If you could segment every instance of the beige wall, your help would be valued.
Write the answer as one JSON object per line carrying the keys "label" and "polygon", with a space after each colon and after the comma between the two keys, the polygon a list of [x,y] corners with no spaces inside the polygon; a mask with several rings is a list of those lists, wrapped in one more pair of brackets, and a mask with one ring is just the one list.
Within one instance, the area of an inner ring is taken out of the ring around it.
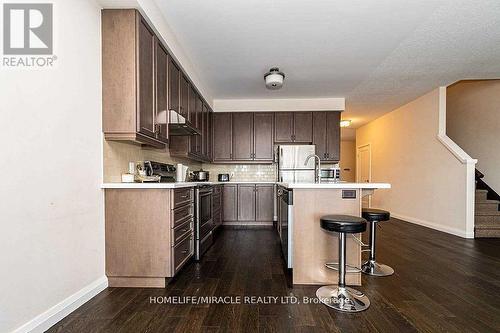
{"label": "beige wall", "polygon": [[104,158],[103,162],[104,182],[121,182],[121,174],[128,172],[128,163],[132,161],[138,162],[139,161],[149,160],[176,165],[178,162],[188,166],[190,170],[199,170],[201,167],[201,163],[185,159],[171,157],[168,150],[164,150],[141,147],[142,146],[126,142],[108,141],[104,140],[103,145],[103,154]]}
{"label": "beige wall", "polygon": [[355,182],[356,172],[356,141],[346,141],[342,140],[341,143],[341,151],[340,149],[341,155],[340,161],[341,179],[344,181]]}
{"label": "beige wall", "polygon": [[485,174],[484,181],[498,193],[500,193],[500,149],[498,145],[500,141],[500,80],[480,80],[476,81],[462,81],[447,88],[446,134],[473,158],[478,159],[477,169]]}
{"label": "beige wall", "polygon": [[389,210],[393,215],[402,219],[465,237],[470,237],[466,224],[466,182],[467,178],[466,167],[437,139],[439,124],[440,98],[439,88],[381,117],[358,129],[356,133],[356,146],[360,146],[370,143],[372,148],[372,182],[389,182],[393,187],[389,190],[377,190],[373,196],[372,206]]}
{"label": "beige wall", "polygon": [[1,215],[0,250],[0,332],[9,332],[21,326],[20,331],[27,332],[38,327],[37,332],[43,331],[60,318],[107,285],[104,268],[104,226],[103,199],[101,187],[102,171],[101,94],[100,9],[94,1],[54,0],[54,51],[57,56],[54,68],[32,69],[0,70],[0,92],[2,123],[0,138],[2,184],[0,188]]}

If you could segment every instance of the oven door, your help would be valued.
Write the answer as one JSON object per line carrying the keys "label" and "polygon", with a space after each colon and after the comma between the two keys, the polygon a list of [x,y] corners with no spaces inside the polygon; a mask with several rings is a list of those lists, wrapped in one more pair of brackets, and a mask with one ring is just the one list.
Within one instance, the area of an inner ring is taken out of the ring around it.
{"label": "oven door", "polygon": [[211,224],[213,220],[213,215],[212,208],[213,210],[212,195],[212,191],[211,189],[207,191],[200,190],[199,199],[199,208],[198,206],[199,217],[200,235],[199,239],[203,239],[209,231],[213,230],[206,225]]}
{"label": "oven door", "polygon": [[203,188],[197,189],[196,203],[197,209],[196,207],[195,250],[195,260],[200,260],[204,252],[209,248],[212,243],[212,232],[214,228],[213,215],[213,206],[212,197],[213,191],[211,187],[207,188]]}

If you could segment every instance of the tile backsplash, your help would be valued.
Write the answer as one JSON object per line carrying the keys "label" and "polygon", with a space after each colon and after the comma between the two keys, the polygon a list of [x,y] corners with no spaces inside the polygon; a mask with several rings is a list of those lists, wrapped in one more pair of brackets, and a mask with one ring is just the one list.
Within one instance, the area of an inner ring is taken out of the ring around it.
{"label": "tile backsplash", "polygon": [[210,171],[210,180],[217,180],[217,175],[220,173],[227,173],[232,176],[231,180],[236,181],[276,181],[277,177],[277,169],[275,164],[264,164],[260,165],[252,164],[207,164],[203,163],[203,170]]}
{"label": "tile backsplash", "polygon": [[178,162],[188,166],[190,170],[199,170],[201,167],[201,163],[185,159],[171,157],[168,150],[146,148],[130,143],[114,141],[108,141],[104,140],[103,145],[103,176],[104,182],[121,182],[121,174],[128,172],[128,163],[131,161],[138,161],[151,160],[176,165]]}

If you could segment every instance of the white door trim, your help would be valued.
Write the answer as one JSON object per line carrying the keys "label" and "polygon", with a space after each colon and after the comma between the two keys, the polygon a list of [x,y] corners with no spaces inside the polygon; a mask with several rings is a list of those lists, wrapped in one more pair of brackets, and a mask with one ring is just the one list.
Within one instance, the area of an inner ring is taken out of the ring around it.
{"label": "white door trim", "polygon": [[[356,147],[356,182],[364,182],[364,181],[360,179],[360,175],[361,169],[359,166],[360,165],[359,158],[359,154],[360,150],[364,148],[368,148],[369,158],[369,167],[368,174],[369,174],[368,178],[369,182],[372,182],[372,156],[371,143],[367,143]],[[371,207],[371,202],[372,196],[368,194],[368,206]]]}

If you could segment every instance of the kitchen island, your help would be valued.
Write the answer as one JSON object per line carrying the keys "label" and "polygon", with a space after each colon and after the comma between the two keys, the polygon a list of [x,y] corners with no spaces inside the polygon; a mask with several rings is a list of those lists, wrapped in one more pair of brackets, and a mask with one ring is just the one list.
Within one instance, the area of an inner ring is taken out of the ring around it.
{"label": "kitchen island", "polygon": [[[288,267],[293,268],[293,284],[337,284],[339,272],[325,268],[325,263],[338,261],[338,234],[326,232],[320,227],[320,219],[322,215],[339,214],[361,216],[362,198],[377,189],[389,189],[391,184],[383,183],[360,183],[334,182],[332,183],[278,183],[279,189],[293,193],[290,197],[293,198],[291,206],[289,203],[286,214],[280,214],[281,239],[287,238],[285,242],[289,251],[288,260]],[[357,267],[361,267],[361,245],[351,236],[347,236],[347,264]],[[352,285],[361,285],[361,273],[352,273],[346,275],[346,283]],[[287,215],[286,221],[282,220],[281,215]],[[287,206],[281,205],[282,209]],[[355,236],[360,238],[360,234]]]}

